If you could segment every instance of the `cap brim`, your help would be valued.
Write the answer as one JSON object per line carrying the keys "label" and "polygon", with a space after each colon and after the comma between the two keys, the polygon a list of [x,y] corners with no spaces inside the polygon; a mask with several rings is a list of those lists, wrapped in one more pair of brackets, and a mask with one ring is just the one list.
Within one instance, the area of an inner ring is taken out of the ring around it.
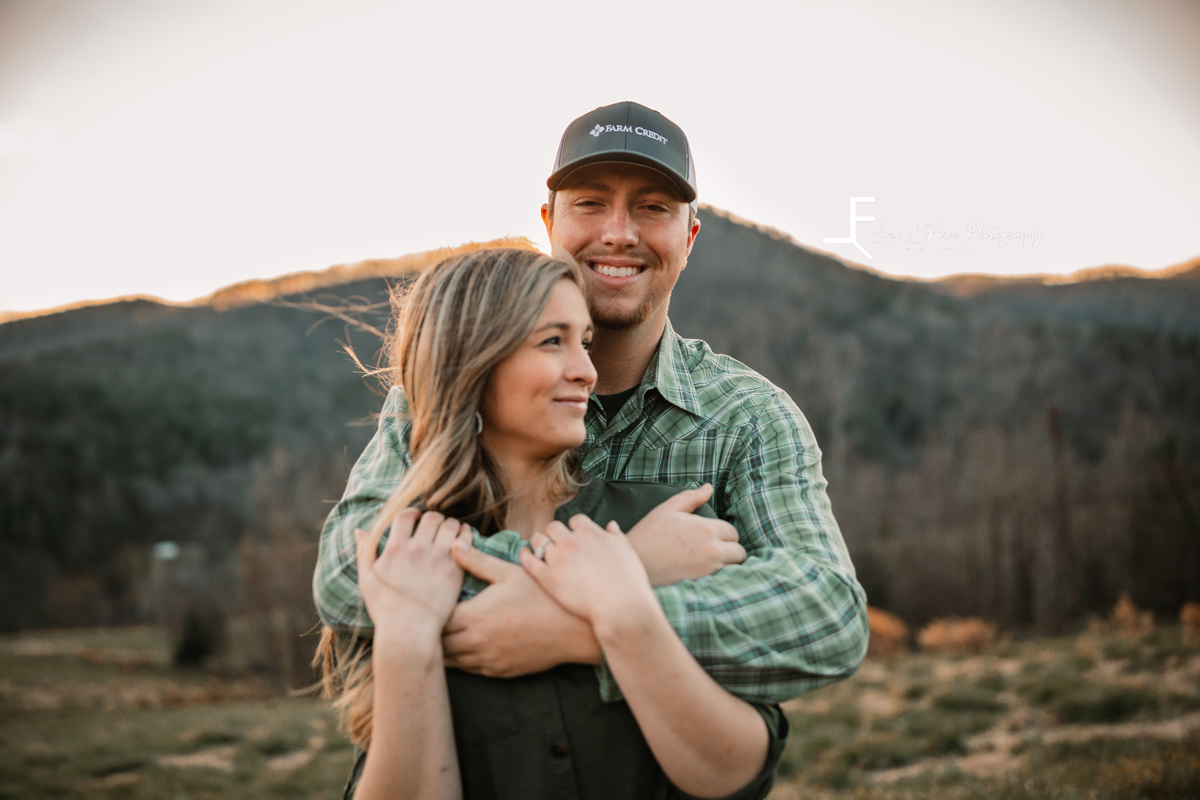
{"label": "cap brim", "polygon": [[678,190],[683,200],[693,205],[697,198],[697,191],[665,164],[651,157],[621,149],[598,152],[576,160],[554,172],[547,180],[547,187],[552,191],[556,191],[564,179],[574,172],[584,167],[599,163],[630,163],[650,168],[666,176]]}

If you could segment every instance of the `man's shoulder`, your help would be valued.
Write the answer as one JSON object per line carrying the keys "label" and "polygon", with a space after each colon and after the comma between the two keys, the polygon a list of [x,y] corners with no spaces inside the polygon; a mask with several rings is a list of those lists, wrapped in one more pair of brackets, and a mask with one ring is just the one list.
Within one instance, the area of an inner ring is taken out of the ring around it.
{"label": "man's shoulder", "polygon": [[395,385],[389,389],[380,412],[380,426],[394,427],[409,422],[407,399],[401,386]]}
{"label": "man's shoulder", "polygon": [[766,414],[773,416],[782,413],[787,416],[800,414],[798,407],[787,393],[758,372],[731,356],[714,352],[704,340],[681,337],[676,334],[676,342],[698,402],[706,417],[735,418],[744,421]]}

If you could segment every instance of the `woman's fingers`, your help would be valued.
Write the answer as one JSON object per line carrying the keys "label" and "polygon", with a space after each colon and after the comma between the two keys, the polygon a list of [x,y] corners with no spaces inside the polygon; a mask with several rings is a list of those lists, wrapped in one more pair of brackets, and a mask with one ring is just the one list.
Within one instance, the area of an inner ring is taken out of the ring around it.
{"label": "woman's fingers", "polygon": [[544,533],[538,532],[533,535],[530,539],[532,554],[537,558],[545,561],[549,552],[557,546],[555,540]]}
{"label": "woman's fingers", "polygon": [[428,544],[432,544],[437,531],[439,527],[446,518],[441,514],[435,511],[427,511],[422,514],[419,522],[413,535],[413,540],[423,541]]}
{"label": "woman's fingers", "polygon": [[520,564],[533,579],[539,585],[553,597],[554,595],[547,583],[549,576],[549,565],[532,551],[523,548],[517,553]]}
{"label": "woman's fingers", "polygon": [[465,527],[468,531],[470,527],[463,524],[452,518],[446,518],[438,527],[435,535],[434,542],[435,549],[440,552],[447,551]]}
{"label": "woman's fingers", "polygon": [[356,544],[356,558],[360,577],[370,573],[376,559],[376,552],[377,546],[372,546],[370,534],[361,529],[355,529],[354,533]]}
{"label": "woman's fingers", "polygon": [[398,547],[401,542],[412,537],[417,520],[421,517],[421,512],[415,508],[406,508],[397,515],[392,524],[389,535],[389,542],[396,542]]}

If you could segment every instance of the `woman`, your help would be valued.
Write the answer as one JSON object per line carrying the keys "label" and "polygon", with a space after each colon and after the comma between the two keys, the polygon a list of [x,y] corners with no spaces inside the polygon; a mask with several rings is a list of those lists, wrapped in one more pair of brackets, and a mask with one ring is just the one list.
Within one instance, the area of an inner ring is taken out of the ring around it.
{"label": "woman", "polygon": [[[328,688],[337,693],[353,740],[365,749],[352,778],[354,797],[556,796],[575,787],[586,797],[734,796],[764,797],[787,732],[778,707],[751,706],[724,691],[697,664],[670,627],[652,592],[646,568],[621,532],[677,489],[658,485],[607,482],[578,475],[573,450],[585,440],[584,416],[596,374],[587,353],[592,330],[577,268],[533,252],[492,249],[450,259],[424,273],[403,300],[392,359],[409,406],[411,467],[382,510],[372,532],[358,532],[359,585],[376,630],[370,645],[325,631],[320,652]],[[441,634],[464,581],[454,553],[470,546],[469,523],[485,533],[507,528],[530,538],[533,550],[521,553],[522,566],[560,605],[590,623],[626,703],[601,703],[594,669],[571,664],[523,678],[493,679],[442,668]],[[602,529],[576,512],[613,523]],[[390,538],[378,557],[378,543],[390,525]]]}

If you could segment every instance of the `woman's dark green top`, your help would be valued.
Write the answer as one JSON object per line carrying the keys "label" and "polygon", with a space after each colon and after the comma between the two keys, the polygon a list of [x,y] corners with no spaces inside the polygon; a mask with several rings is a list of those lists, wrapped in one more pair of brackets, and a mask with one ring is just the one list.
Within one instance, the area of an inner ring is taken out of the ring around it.
{"label": "woman's dark green top", "polygon": [[[447,677],[464,798],[471,800],[658,800],[690,797],[673,786],[659,767],[626,702],[602,702],[594,667],[569,664],[536,674],[514,678],[490,678],[448,668]],[[602,526],[615,519],[625,532],[657,505],[684,488],[656,483],[590,480],[575,497],[557,510],[556,519],[564,523],[572,516],[582,512]],[[766,798],[788,734],[787,720],[778,706],[752,704],[765,720],[769,733],[769,749],[765,767],[752,783],[729,797],[744,800]],[[351,798],[365,760],[365,753],[359,752],[344,797]],[[714,518],[712,508],[706,504],[695,513]]]}

